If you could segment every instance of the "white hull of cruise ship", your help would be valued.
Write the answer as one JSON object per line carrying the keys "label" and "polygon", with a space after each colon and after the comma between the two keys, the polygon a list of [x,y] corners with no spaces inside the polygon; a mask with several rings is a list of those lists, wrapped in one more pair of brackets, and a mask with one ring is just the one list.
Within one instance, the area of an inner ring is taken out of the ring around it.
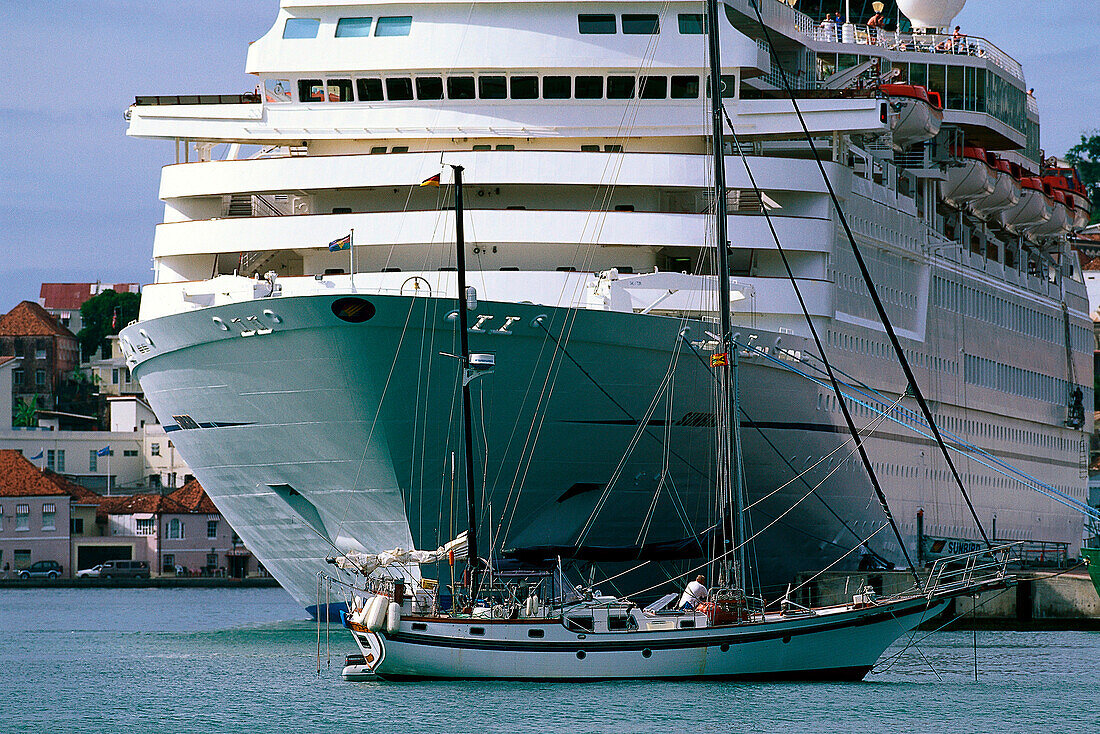
{"label": "white hull of cruise ship", "polygon": [[[481,530],[492,548],[650,542],[682,538],[705,529],[710,505],[707,377],[714,243],[702,25],[699,3],[306,3],[284,0],[272,30],[250,46],[247,70],[260,79],[256,95],[139,98],[126,113],[132,136],[176,141],[177,160],[161,176],[165,214],[152,247],[156,282],[144,290],[140,322],[123,330],[122,346],[151,404],[195,474],[257,558],[304,605],[316,604],[317,574],[335,550],[435,547],[461,526],[461,486],[450,466],[455,451],[455,354],[453,221],[446,190],[416,186],[448,163],[466,167],[470,279],[481,301],[473,315],[472,348],[496,355],[496,369],[473,383],[479,493],[507,522]],[[907,390],[803,131],[810,136],[923,391],[949,441],[979,517],[1000,538],[1079,543],[1082,520],[1065,502],[1083,499],[1085,431],[1069,411],[1077,385],[1082,406],[1092,405],[1092,340],[1082,276],[1056,224],[1035,229],[1025,196],[1011,208],[985,186],[945,203],[964,161],[933,152],[973,150],[1024,182],[1039,169],[1038,116],[1018,63],[979,36],[947,53],[935,34],[829,33],[785,2],[759,0],[764,22],[780,44],[770,57],[751,0],[727,0],[720,34],[726,121],[740,136],[726,163],[735,314],[744,354],[740,373],[750,519],[762,572],[777,580],[848,554],[864,539],[888,560],[903,562],[863,470],[853,459],[835,396],[823,381],[806,322],[812,318],[866,425]],[[868,428],[866,443],[912,557],[920,511],[926,535],[976,539],[981,535],[908,397],[888,418]],[[934,146],[892,138],[890,101],[873,86],[853,90],[861,54],[922,84],[930,58],[947,67],[942,126]],[[374,315],[358,324],[336,318],[332,304],[342,298],[365,298]],[[773,225],[810,313],[804,315],[778,256]],[[795,82],[798,109],[782,93],[778,59]],[[331,251],[326,244],[352,235],[352,249]],[[584,531],[609,482],[605,507]]]}

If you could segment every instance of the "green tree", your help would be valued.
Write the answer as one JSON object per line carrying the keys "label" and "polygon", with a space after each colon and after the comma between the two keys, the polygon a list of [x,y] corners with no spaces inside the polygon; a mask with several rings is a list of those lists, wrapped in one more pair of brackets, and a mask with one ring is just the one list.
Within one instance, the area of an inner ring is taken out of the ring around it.
{"label": "green tree", "polygon": [[130,322],[137,319],[140,302],[140,294],[132,293],[118,293],[111,289],[107,289],[85,302],[81,307],[81,315],[82,327],[76,336],[81,347],[82,359],[87,360],[104,345],[107,337],[117,333]]}
{"label": "green tree", "polygon": [[1091,223],[1097,223],[1100,219],[1100,131],[1091,131],[1090,135],[1082,134],[1080,143],[1072,147],[1065,155],[1065,159],[1075,166],[1082,181],[1089,190],[1092,207]]}

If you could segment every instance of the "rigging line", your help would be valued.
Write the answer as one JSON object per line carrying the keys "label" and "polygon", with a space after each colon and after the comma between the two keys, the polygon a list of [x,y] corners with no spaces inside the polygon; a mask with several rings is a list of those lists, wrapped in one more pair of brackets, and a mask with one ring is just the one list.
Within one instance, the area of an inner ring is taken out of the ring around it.
{"label": "rigging line", "polygon": [[[912,388],[914,396],[926,418],[947,464],[950,469],[980,534],[989,548],[993,546],[982,524],[971,499],[953,462],[930,410],[875,286],[867,265],[843,212],[793,92],[785,71],[773,44],[770,31],[763,21],[758,0],[751,0],[770,52],[779,71],[781,80],[804,132],[806,139],[844,231],[873,303],[895,351],[908,383]],[[902,542],[902,550],[908,560],[908,552]],[[847,409],[841,400],[842,409],[847,417]],[[819,343],[818,347],[824,357],[824,352]]]}
{"label": "rigging line", "polygon": [[[947,447],[965,458],[971,460],[1023,485],[1029,489],[1084,514],[1100,518],[1100,512],[1052,486],[1047,484],[991,454],[980,447],[970,443],[950,432],[946,432],[955,445]],[[745,347],[758,352],[764,359],[799,375],[824,388],[831,389],[829,385],[781,360],[776,359],[753,345],[738,343]],[[846,393],[847,399],[877,413],[883,413],[882,405],[887,401],[872,397],[867,398],[873,402],[864,402]],[[932,436],[910,422],[906,422],[892,415],[885,415],[889,420],[931,441]],[[901,408],[898,413],[905,416],[909,421],[923,420],[915,416],[910,417],[909,412]],[[853,385],[847,385],[853,392],[860,393]],[[1027,481],[1033,482],[1035,486],[1028,486]],[[821,370],[813,365],[806,365],[811,368]]]}
{"label": "rigging line", "polygon": [[[809,489],[810,485],[803,476],[805,472],[799,472],[762,429],[756,423],[743,407],[739,406],[740,413],[787,467],[795,477]],[[836,511],[816,491],[814,495],[835,519],[856,538],[860,537]],[[706,370],[713,371],[706,361],[690,342],[685,339],[684,343],[689,347]],[[844,547],[832,541],[825,541],[838,547]],[[841,448],[838,446],[830,455]]]}
{"label": "rigging line", "polygon": [[[914,568],[900,530],[889,507],[885,493],[880,484],[848,406],[839,387],[839,383],[826,356],[826,352],[791,267],[784,247],[782,246],[767,206],[763,205],[763,192],[758,185],[731,120],[722,105],[721,109],[730,128],[734,146],[744,166],[752,188],[762,202],[762,211],[789,280],[793,288],[818,351],[823,357],[831,382],[848,429],[855,441],[859,455],[870,480],[878,500],[891,527],[908,566]],[[921,582],[914,569],[913,575],[919,586]],[[719,243],[721,247],[727,243]]]}

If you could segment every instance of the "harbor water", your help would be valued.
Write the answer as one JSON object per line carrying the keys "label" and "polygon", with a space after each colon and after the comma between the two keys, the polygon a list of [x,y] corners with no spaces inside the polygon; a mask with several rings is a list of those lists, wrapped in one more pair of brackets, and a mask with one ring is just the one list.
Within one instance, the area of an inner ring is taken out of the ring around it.
{"label": "harbor water", "polygon": [[949,632],[919,632],[890,649],[863,683],[608,682],[583,684],[478,682],[348,683],[339,678],[344,654],[356,651],[344,630],[321,631],[319,675],[317,628],[282,589],[0,589],[0,734],[19,732],[356,732],[602,732],[1007,732],[1084,732],[1100,730],[1100,632],[978,632]]}

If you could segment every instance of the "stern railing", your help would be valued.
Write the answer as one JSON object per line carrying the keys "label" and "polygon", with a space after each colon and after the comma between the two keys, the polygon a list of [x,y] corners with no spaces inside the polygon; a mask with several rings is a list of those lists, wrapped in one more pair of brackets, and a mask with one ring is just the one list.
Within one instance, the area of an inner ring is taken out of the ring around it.
{"label": "stern railing", "polygon": [[1020,543],[1015,542],[936,560],[932,568],[924,591],[928,598],[957,596],[981,590],[986,587],[994,587],[1004,583],[1007,576],[1007,566],[1013,555],[1013,551]]}

